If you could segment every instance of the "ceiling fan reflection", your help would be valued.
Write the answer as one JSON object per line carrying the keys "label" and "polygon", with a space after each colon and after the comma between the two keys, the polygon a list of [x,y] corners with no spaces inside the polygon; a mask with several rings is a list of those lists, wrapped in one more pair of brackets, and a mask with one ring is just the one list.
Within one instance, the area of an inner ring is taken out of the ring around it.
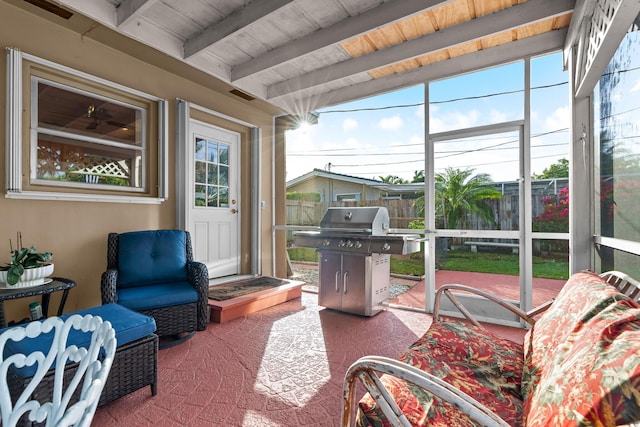
{"label": "ceiling fan reflection", "polygon": [[100,124],[105,123],[111,126],[125,129],[128,125],[116,121],[110,120],[113,116],[104,108],[96,108],[92,103],[87,109],[87,116],[93,120],[86,127],[87,130],[93,130],[97,129]]}

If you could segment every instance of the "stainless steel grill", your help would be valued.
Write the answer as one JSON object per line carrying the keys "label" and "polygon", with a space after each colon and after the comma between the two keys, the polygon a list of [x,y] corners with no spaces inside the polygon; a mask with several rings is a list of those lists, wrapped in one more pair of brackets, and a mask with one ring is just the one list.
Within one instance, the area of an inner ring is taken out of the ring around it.
{"label": "stainless steel grill", "polygon": [[419,243],[414,236],[394,234],[389,234],[389,214],[385,207],[335,207],[329,208],[321,220],[319,230],[315,231],[304,231],[295,233],[294,246],[314,248],[320,251],[333,250],[343,252],[365,254],[379,253],[386,254],[407,254],[417,252],[420,248]]}
{"label": "stainless steel grill", "polygon": [[389,233],[389,215],[386,207],[335,207],[328,209],[322,219],[318,230],[295,232],[293,246],[314,248],[320,253],[319,274],[319,304],[325,307],[361,315],[370,316],[382,311],[384,301],[388,299],[390,276],[390,254],[407,254],[419,251],[420,247],[419,241],[414,236]]}

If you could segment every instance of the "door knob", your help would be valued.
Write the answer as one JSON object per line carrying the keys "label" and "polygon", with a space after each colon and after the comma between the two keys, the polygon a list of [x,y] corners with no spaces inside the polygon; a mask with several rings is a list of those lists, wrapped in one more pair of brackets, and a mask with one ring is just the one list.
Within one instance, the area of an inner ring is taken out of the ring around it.
{"label": "door knob", "polygon": [[234,214],[238,213],[237,212],[237,210],[235,209],[231,209],[231,213]]}

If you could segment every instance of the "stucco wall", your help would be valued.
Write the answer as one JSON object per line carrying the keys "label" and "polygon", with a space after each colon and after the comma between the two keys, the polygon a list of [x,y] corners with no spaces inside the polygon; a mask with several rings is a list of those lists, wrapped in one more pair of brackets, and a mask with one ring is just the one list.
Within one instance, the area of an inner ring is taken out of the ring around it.
{"label": "stucco wall", "polygon": [[[248,102],[227,93],[229,87],[168,57],[124,39],[105,27],[97,27],[83,18],[66,21],[55,16],[44,18],[47,12],[35,11],[30,4],[0,1],[0,44],[151,94],[169,101],[169,199],[159,205],[28,200],[8,199],[4,197],[5,173],[0,178],[2,195],[0,199],[0,263],[9,262],[9,239],[15,240],[16,231],[22,231],[24,244],[53,252],[56,276],[70,277],[77,282],[77,287],[70,292],[65,312],[100,304],[100,276],[106,265],[106,239],[108,233],[143,229],[172,228],[176,226],[176,192],[175,99],[179,98],[260,127],[262,131],[261,198],[269,203],[262,211],[261,250],[271,252],[271,155],[272,117],[277,111],[261,101]],[[245,273],[250,267],[250,198],[250,145],[248,129],[225,123],[242,134],[242,172],[241,192],[244,196],[242,224],[242,268]],[[0,63],[0,128],[5,136],[6,74],[6,58],[3,54]],[[28,303],[35,299],[5,302],[6,319],[19,319],[28,315]],[[271,256],[267,253],[261,265],[263,274],[272,274]],[[5,170],[5,149],[0,151],[0,169]],[[53,295],[52,308],[58,307],[59,295]],[[136,50],[134,55],[120,52],[126,44],[127,52]],[[224,121],[217,120],[216,124],[224,126]],[[117,47],[108,47],[104,42]],[[29,135],[25,128],[23,135]],[[27,144],[28,137],[22,137]]]}
{"label": "stucco wall", "polygon": [[367,200],[378,200],[381,195],[379,190],[361,184],[334,179],[330,179],[322,177],[314,177],[298,184],[288,187],[286,191],[293,192],[316,192],[320,193],[322,201],[335,201],[337,196],[348,194],[359,194],[362,201]]}

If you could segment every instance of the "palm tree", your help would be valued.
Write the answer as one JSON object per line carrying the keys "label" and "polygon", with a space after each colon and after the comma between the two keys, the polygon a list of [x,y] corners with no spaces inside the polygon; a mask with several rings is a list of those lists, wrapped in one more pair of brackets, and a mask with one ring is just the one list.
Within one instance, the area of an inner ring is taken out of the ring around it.
{"label": "palm tree", "polygon": [[488,223],[495,224],[494,216],[490,206],[485,201],[489,199],[498,199],[502,197],[502,193],[493,187],[490,175],[484,173],[473,175],[474,168],[464,170],[448,167],[445,171],[436,175],[435,180],[436,214],[444,216],[444,229],[456,229],[467,213],[474,213]]}
{"label": "palm tree", "polygon": [[384,183],[393,184],[403,184],[407,183],[407,181],[400,177],[395,175],[387,175],[386,177],[380,176],[379,177],[380,181]]}
{"label": "palm tree", "polygon": [[425,182],[425,171],[423,170],[419,170],[421,171],[414,171],[414,176],[412,180],[411,179],[411,183],[416,183]]}

